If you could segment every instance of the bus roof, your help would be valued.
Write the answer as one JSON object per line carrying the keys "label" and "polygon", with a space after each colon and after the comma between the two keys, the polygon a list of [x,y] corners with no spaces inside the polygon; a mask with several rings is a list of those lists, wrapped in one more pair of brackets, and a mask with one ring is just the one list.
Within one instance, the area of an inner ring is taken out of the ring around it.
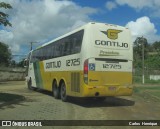
{"label": "bus roof", "polygon": [[48,45],[55,41],[56,41],[63,38],[76,32],[82,29],[84,29],[88,26],[92,24],[93,25],[102,25],[113,26],[119,28],[120,27],[121,28],[128,29],[128,28],[121,26],[112,24],[104,23],[94,22],[90,22],[80,27],[65,34],[61,36],[47,42],[40,46],[35,49],[36,50]]}

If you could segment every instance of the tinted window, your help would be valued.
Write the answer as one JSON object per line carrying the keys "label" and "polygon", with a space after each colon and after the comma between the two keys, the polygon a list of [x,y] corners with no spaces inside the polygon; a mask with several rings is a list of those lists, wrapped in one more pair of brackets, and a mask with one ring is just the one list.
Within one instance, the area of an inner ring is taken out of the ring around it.
{"label": "tinted window", "polygon": [[35,62],[37,59],[38,61],[37,56],[37,51],[36,50],[32,52],[31,61],[31,62]]}
{"label": "tinted window", "polygon": [[52,58],[64,56],[78,53],[81,51],[81,47],[83,38],[84,30],[82,30],[80,31],[75,33],[68,36],[64,38],[54,42],[48,45],[37,50],[33,51],[32,56],[32,57],[31,61],[33,62],[47,59],[51,59]]}

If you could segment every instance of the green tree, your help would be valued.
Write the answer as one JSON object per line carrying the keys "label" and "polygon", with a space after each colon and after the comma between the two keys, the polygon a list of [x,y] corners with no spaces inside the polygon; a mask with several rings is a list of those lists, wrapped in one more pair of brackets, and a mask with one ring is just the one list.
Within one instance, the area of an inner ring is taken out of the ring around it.
{"label": "green tree", "polygon": [[154,51],[158,53],[159,56],[160,54],[160,40],[159,42],[157,41],[152,44]]}
{"label": "green tree", "polygon": [[26,59],[22,59],[21,61],[17,63],[17,66],[20,67],[24,67],[24,60]]}
{"label": "green tree", "polygon": [[4,44],[5,43],[0,42],[0,65],[9,66],[11,58],[11,53],[9,49],[8,45]]}
{"label": "green tree", "polygon": [[[6,25],[11,26],[12,26],[12,25],[7,18],[8,18],[9,15],[1,11],[0,12],[0,25],[8,26]],[[0,2],[0,8],[9,9],[13,8],[12,7],[11,5],[3,2]]]}
{"label": "green tree", "polygon": [[150,69],[160,69],[160,60],[159,55],[151,55],[145,60],[145,64],[147,64],[147,67]]}
{"label": "green tree", "polygon": [[142,58],[143,54],[142,56],[143,46],[144,48],[144,58],[146,59],[148,55],[149,47],[149,45],[146,38],[140,37],[139,37],[135,40],[133,48],[134,57],[133,55],[134,61],[134,67],[140,67],[141,69],[142,65]]}
{"label": "green tree", "polygon": [[17,66],[16,65],[16,61],[15,60],[11,60],[10,62],[10,66],[13,67]]}
{"label": "green tree", "polygon": [[150,45],[152,48],[152,50],[150,50],[150,53],[147,59],[146,58],[146,63],[149,68],[156,69],[160,69],[160,41],[157,41]]}

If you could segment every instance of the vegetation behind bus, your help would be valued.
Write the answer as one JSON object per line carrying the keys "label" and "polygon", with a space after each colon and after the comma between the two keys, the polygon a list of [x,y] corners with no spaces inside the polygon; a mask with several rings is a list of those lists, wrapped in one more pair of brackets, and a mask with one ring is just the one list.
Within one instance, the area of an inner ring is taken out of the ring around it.
{"label": "vegetation behind bus", "polygon": [[[160,84],[160,80],[150,80],[150,75],[156,75],[160,76],[160,42],[157,41],[153,43],[152,44],[147,42],[144,43],[144,69],[145,83],[154,84]],[[134,58],[133,62],[134,66],[133,71],[133,83],[142,83],[142,46],[138,44],[136,43],[138,42],[134,42],[134,49],[133,47],[134,53]]]}

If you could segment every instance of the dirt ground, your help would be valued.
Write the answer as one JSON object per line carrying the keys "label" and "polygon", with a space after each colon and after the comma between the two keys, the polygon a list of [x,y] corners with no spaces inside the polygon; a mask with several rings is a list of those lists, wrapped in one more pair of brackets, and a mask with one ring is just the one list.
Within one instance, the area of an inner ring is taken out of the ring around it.
{"label": "dirt ground", "polygon": [[[150,95],[148,91],[146,92],[134,92],[133,96],[117,97],[107,97],[104,102],[99,102],[94,100],[90,100],[75,98],[71,98],[69,102],[63,102],[59,100],[54,99],[51,93],[46,91],[38,90],[34,91],[28,90],[26,85],[24,81],[17,81],[15,82],[0,82],[0,120],[160,120],[160,98]],[[118,129],[129,129],[133,128],[138,129],[152,129],[150,128],[158,129],[158,126],[154,127],[148,126],[135,126],[137,127],[129,126],[98,126],[66,126],[68,127],[60,126],[51,126],[53,127],[47,126],[49,127],[43,127],[41,128],[59,129],[63,128],[67,129],[69,128],[73,129],[77,128],[84,129],[84,128],[91,129],[111,129],[109,128]],[[16,129],[21,127],[11,127]],[[141,87],[140,85],[136,87]]]}

